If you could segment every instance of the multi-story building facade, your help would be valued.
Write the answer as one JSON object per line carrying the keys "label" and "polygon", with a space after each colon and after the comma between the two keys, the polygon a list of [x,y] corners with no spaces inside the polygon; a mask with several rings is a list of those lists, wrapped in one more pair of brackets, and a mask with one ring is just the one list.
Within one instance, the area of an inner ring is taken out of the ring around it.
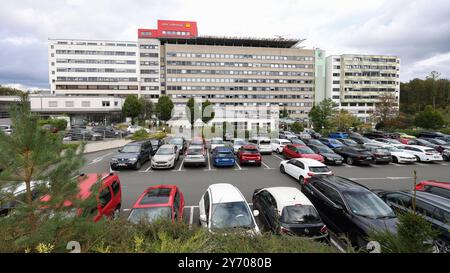
{"label": "multi-story building facade", "polygon": [[363,121],[369,121],[375,109],[375,105],[378,101],[379,96],[389,94],[395,97],[398,105],[400,94],[400,82],[399,78],[400,62],[400,58],[395,56],[345,54],[328,56],[326,63],[326,79],[325,98],[331,98],[340,109],[344,109],[355,115]]}

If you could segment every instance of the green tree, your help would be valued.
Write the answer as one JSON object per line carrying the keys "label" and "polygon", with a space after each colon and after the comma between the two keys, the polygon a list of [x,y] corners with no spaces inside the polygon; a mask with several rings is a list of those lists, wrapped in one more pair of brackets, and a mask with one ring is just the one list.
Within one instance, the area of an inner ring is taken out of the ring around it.
{"label": "green tree", "polygon": [[[62,141],[63,134],[51,135],[41,128],[38,123],[39,117],[30,112],[28,97],[23,95],[20,102],[11,112],[13,132],[9,137],[0,130],[0,165],[4,169],[0,174],[0,192],[3,200],[17,202],[19,215],[23,215],[26,219],[27,227],[34,231],[37,221],[37,210],[42,204],[34,198],[34,191],[42,196],[49,193],[52,197],[47,206],[56,209],[65,210],[64,201],[72,199],[78,192],[78,184],[75,179],[71,179],[83,164],[82,145],[77,154],[76,148],[65,148]],[[20,196],[12,195],[10,191],[25,184],[25,197],[22,201]]]}
{"label": "green tree", "polygon": [[438,111],[434,110],[432,106],[431,105],[427,105],[424,110],[420,112],[416,115],[415,120],[414,122],[416,126],[426,129],[436,129],[441,128],[444,124],[444,120],[442,116]]}
{"label": "green tree", "polygon": [[167,96],[163,96],[160,96],[156,105],[155,109],[157,114],[160,120],[167,121],[171,118],[173,107],[174,109],[174,105],[171,99]]}
{"label": "green tree", "polygon": [[282,110],[281,112],[280,110],[280,118],[283,118],[284,119],[289,117],[289,114],[287,109],[285,105]]}
{"label": "green tree", "polygon": [[208,100],[207,100],[202,103],[202,120],[205,124],[207,123],[215,117],[215,113],[213,108],[213,104]]}
{"label": "green tree", "polygon": [[0,96],[20,96],[24,94],[25,93],[21,90],[9,87],[3,86],[0,85]]}
{"label": "green tree", "polygon": [[338,110],[333,116],[331,120],[332,124],[335,126],[337,131],[348,131],[350,127],[356,127],[360,125],[361,123],[358,118],[350,113],[346,110]]}
{"label": "green tree", "polygon": [[140,115],[142,110],[142,106],[141,102],[136,95],[128,95],[126,98],[124,103],[122,107],[122,113],[127,117],[131,117],[132,119],[132,124],[134,124],[134,119]]}
{"label": "green tree", "polygon": [[373,115],[372,115],[374,120],[381,123],[385,122],[389,119],[392,119],[398,116],[399,112],[398,109],[398,105],[397,98],[392,94],[383,94],[378,97],[378,100],[375,104],[375,109]]}
{"label": "green tree", "polygon": [[297,122],[295,122],[290,126],[290,130],[295,133],[299,133],[303,131],[304,129],[304,127],[302,123],[295,121]]}
{"label": "green tree", "polygon": [[436,107],[436,99],[438,92],[437,87],[437,83],[436,83],[441,74],[440,73],[436,71],[432,71],[426,79],[431,83],[431,89],[433,108],[435,111]]}
{"label": "green tree", "polygon": [[196,119],[200,118],[197,116],[200,115],[200,107],[193,97],[192,97],[187,101],[186,108],[186,114],[191,125],[193,126],[196,120]]}
{"label": "green tree", "polygon": [[155,107],[152,101],[148,99],[142,97],[138,99],[141,105],[141,109],[140,116],[142,119],[147,120],[151,119],[155,111]]}
{"label": "green tree", "polygon": [[317,131],[328,131],[331,127],[331,120],[330,120],[335,110],[334,111],[335,106],[332,100],[330,99],[325,99],[318,104],[313,106],[311,110],[308,115],[314,127]]}

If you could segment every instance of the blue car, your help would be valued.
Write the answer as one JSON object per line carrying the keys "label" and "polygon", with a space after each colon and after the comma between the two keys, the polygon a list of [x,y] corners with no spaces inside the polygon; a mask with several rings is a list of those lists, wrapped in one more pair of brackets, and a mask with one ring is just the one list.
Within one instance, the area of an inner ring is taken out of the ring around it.
{"label": "blue car", "polygon": [[332,148],[332,149],[340,147],[345,146],[345,145],[336,139],[332,138],[320,138],[319,140],[324,144],[330,148]]}
{"label": "blue car", "polygon": [[228,147],[216,147],[213,151],[212,156],[213,166],[218,167],[231,167],[235,165],[235,158],[234,153],[232,148]]}
{"label": "blue car", "polygon": [[349,135],[347,133],[341,132],[333,132],[335,133],[330,133],[329,136],[329,138],[338,139],[342,139],[340,138],[344,139],[349,138]]}

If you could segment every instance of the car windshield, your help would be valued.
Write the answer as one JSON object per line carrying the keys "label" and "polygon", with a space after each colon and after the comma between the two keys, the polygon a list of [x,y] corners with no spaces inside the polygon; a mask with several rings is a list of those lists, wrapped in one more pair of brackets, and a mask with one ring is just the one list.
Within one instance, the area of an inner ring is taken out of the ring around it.
{"label": "car windshield", "polygon": [[151,145],[156,146],[159,144],[159,140],[154,139],[156,140],[151,140]]}
{"label": "car windshield", "polygon": [[348,139],[344,139],[343,141],[348,144],[355,145],[357,145],[357,142],[353,141],[355,140]]}
{"label": "car windshield", "polygon": [[211,142],[211,144],[223,144],[224,143],[222,139],[212,139]]}
{"label": "car windshield", "polygon": [[292,206],[287,206],[283,208],[280,221],[284,223],[291,224],[301,223],[302,224],[312,224],[321,222],[321,219],[318,213],[314,207],[309,205],[296,205]]}
{"label": "car windshield", "polygon": [[442,140],[438,139],[434,139],[433,141],[435,144],[442,145],[446,145],[446,142]]}
{"label": "car windshield", "polygon": [[318,140],[312,139],[313,140],[309,140],[308,143],[308,144],[315,145],[323,146],[323,143]]}
{"label": "car windshield", "polygon": [[401,152],[401,150],[396,147],[386,147],[387,150],[391,152]]}
{"label": "car windshield", "polygon": [[235,140],[234,143],[235,146],[241,146],[245,144],[245,141],[241,140]]}
{"label": "car windshield", "polygon": [[307,147],[296,147],[297,152],[303,154],[313,154],[315,153],[311,148]]}
{"label": "car windshield", "polygon": [[427,153],[435,153],[435,150],[431,148],[429,149],[424,149],[424,152]]}
{"label": "car windshield", "polygon": [[181,138],[171,138],[173,139],[169,139],[168,144],[177,145],[182,145],[183,141]]}
{"label": "car windshield", "polygon": [[354,214],[365,217],[374,218],[394,218],[395,215],[392,209],[380,198],[375,194],[369,191],[363,192],[347,191],[343,192],[343,196],[351,210]]}
{"label": "car windshield", "polygon": [[234,157],[234,155],[229,151],[220,151],[217,153],[217,157],[223,157],[221,158],[226,157]]}
{"label": "car windshield", "polygon": [[193,140],[191,143],[191,145],[203,145],[203,141],[201,140]]}
{"label": "car windshield", "polygon": [[388,154],[389,151],[387,149],[383,148],[376,148],[373,150],[375,153],[382,154]]}
{"label": "car windshield", "polygon": [[125,145],[121,150],[120,152],[123,153],[138,153],[140,150],[140,146],[138,145]]}
{"label": "car windshield", "polygon": [[342,143],[335,139],[329,139],[329,141],[331,144],[335,144],[342,145]]}
{"label": "car windshield", "polygon": [[326,166],[315,166],[317,167],[310,166],[309,169],[311,172],[318,173],[323,173],[330,172],[330,169]]}
{"label": "car windshield", "polygon": [[158,155],[169,155],[173,154],[173,149],[171,148],[159,148],[157,152],[155,153]]}
{"label": "car windshield", "polygon": [[167,206],[160,206],[162,207],[141,208],[132,210],[128,218],[129,221],[136,224],[142,221],[147,222],[153,221],[160,218],[171,219],[172,217],[172,212],[171,207]]}
{"label": "car windshield", "polygon": [[230,202],[226,203],[221,203],[213,204],[212,209],[211,224],[211,228],[217,229],[232,228],[240,227],[241,228],[253,228],[254,224],[248,208],[245,202]]}
{"label": "car windshield", "polygon": [[202,149],[193,149],[191,148],[187,150],[186,153],[188,155],[201,155],[203,154]]}
{"label": "car windshield", "polygon": [[321,153],[334,153],[333,150],[332,151],[329,147],[325,146],[316,146],[316,149]]}
{"label": "car windshield", "polygon": [[271,144],[270,140],[260,140],[259,144],[260,142],[260,145],[270,145]]}
{"label": "car windshield", "polygon": [[291,143],[296,144],[306,145],[304,142],[298,139],[291,139]]}
{"label": "car windshield", "polygon": [[259,153],[258,149],[254,148],[247,148],[243,150],[244,153],[251,154],[255,154]]}

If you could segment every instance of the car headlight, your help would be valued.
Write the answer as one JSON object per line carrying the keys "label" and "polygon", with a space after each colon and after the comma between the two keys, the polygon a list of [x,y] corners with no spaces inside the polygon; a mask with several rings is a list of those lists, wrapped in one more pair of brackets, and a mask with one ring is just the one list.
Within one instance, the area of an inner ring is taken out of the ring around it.
{"label": "car headlight", "polygon": [[119,160],[116,158],[112,158],[111,161],[113,162],[117,162]]}
{"label": "car headlight", "polygon": [[137,161],[137,158],[129,158],[129,161]]}
{"label": "car headlight", "polygon": [[169,157],[169,161],[173,161],[175,158],[173,155],[170,159]]}

